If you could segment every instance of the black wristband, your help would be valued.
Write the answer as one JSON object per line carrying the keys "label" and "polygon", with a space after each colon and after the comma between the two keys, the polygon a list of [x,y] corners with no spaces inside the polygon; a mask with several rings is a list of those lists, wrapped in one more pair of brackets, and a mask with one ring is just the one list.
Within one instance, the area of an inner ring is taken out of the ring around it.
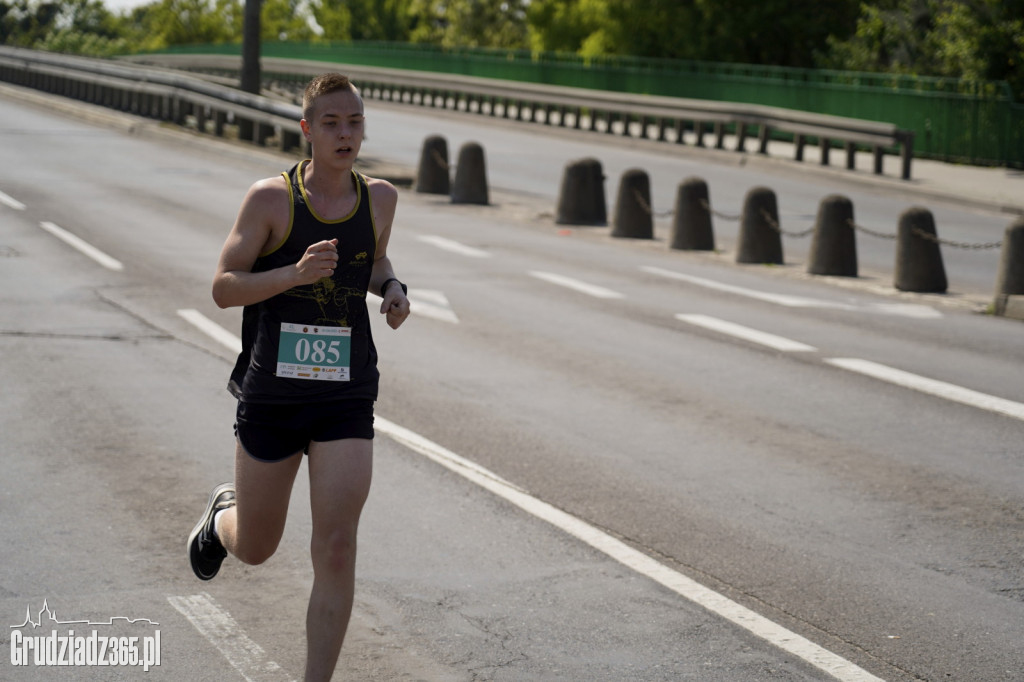
{"label": "black wristband", "polygon": [[387,278],[382,284],[380,289],[380,293],[382,297],[383,297],[388,287],[391,282],[398,282],[401,288],[402,288],[403,294],[407,294],[408,289],[406,284],[402,283],[396,278]]}

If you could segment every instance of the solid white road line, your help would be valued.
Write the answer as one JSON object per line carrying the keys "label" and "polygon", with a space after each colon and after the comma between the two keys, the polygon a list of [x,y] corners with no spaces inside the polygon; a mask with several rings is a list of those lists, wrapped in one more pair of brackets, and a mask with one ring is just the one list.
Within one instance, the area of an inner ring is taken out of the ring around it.
{"label": "solid white road line", "polygon": [[265,682],[288,681],[292,679],[277,663],[268,659],[265,651],[244,632],[230,614],[224,610],[206,593],[187,596],[167,596],[168,600],[173,607],[185,616],[200,633],[215,646],[234,668],[249,682]]}
{"label": "solid white road line", "polygon": [[937,380],[924,377],[866,360],[851,358],[831,358],[824,361],[834,366],[924,393],[981,409],[1024,420],[1024,404],[1001,398]]}
{"label": "solid white road line", "polygon": [[625,296],[618,292],[571,278],[552,273],[537,271],[530,271],[528,274],[533,277],[589,295],[594,297],[608,299],[621,299]]}
{"label": "solid white road line", "polygon": [[[400,443],[561,530],[593,547],[627,567],[649,578],[715,614],[822,670],[843,682],[883,682],[863,669],[718,593],[675,571],[579,519],[529,495],[525,491],[483,467],[411,431],[377,415],[375,419],[375,428]],[[196,609],[200,612],[211,611],[200,594]],[[214,610],[210,619],[215,624],[224,623]],[[215,642],[222,640],[215,632],[214,637],[205,636]],[[173,600],[184,598],[170,598],[177,609],[185,613]]]}
{"label": "solid white road line", "polygon": [[242,349],[241,339],[237,336],[211,320],[195,309],[181,309],[177,311],[179,315],[205,333],[216,341],[235,353],[240,353]]}
{"label": "solid white road line", "polygon": [[873,312],[922,319],[933,319],[943,317],[942,313],[928,306],[913,304],[869,304],[861,306],[825,300],[771,293],[737,286],[652,266],[640,266],[642,271],[660,276],[685,282],[706,288],[733,294],[791,308],[814,308],[852,311]]}
{"label": "solid white road line", "polygon": [[80,238],[51,222],[41,222],[40,227],[85,255],[91,258],[104,267],[116,271],[121,271],[124,269],[122,263],[89,244]]}
{"label": "solid white road line", "polygon": [[0,191],[0,204],[3,204],[15,210],[25,210],[26,205],[6,194]]}
{"label": "solid white road line", "polygon": [[614,560],[662,585],[689,600],[844,682],[882,681],[850,662],[672,569],[581,520],[531,496],[493,473],[403,427],[377,416],[374,427],[398,442],[432,460],[605,554]]}
{"label": "solid white road line", "polygon": [[685,322],[708,329],[785,352],[813,352],[817,350],[815,347],[795,341],[709,316],[696,314],[677,314],[676,318]]}
{"label": "solid white road line", "polygon": [[427,235],[417,237],[419,240],[432,245],[443,250],[469,257],[480,258],[489,258],[492,254],[486,251],[465,245],[459,242],[438,236]]}

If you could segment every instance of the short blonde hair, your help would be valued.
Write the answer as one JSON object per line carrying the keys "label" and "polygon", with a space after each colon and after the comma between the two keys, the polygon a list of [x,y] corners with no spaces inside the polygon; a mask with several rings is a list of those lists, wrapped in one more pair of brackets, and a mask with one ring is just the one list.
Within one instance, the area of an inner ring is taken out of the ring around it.
{"label": "short blonde hair", "polygon": [[357,88],[345,75],[334,72],[330,72],[314,77],[307,85],[304,91],[302,105],[303,117],[307,120],[311,119],[316,101],[323,96],[337,91],[346,90],[352,92],[361,97]]}

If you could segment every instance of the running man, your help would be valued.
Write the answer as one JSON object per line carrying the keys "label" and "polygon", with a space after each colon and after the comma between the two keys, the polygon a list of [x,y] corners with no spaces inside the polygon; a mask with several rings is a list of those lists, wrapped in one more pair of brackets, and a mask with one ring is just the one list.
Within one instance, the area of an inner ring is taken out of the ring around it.
{"label": "running man", "polygon": [[330,73],[313,78],[304,92],[301,131],[312,146],[312,157],[278,176],[258,181],[247,192],[221,254],[213,282],[213,298],[220,307],[243,306],[242,350],[228,387],[237,398],[235,481],[214,487],[204,513],[188,539],[189,562],[199,579],[212,580],[228,553],[247,564],[258,565],[274,554],[284,531],[290,495],[304,453],[308,454],[312,521],[311,550],[314,578],[307,614],[307,681],[330,680],[339,656],[353,605],[357,526],[371,484],[374,403],[378,389],[377,360],[365,298],[368,292],[379,292],[383,300],[380,310],[391,329],[398,329],[410,312],[405,285],[397,280],[386,252],[397,202],[397,190],[387,181],[366,177],[352,169],[364,137],[364,106],[358,91],[344,75]]}

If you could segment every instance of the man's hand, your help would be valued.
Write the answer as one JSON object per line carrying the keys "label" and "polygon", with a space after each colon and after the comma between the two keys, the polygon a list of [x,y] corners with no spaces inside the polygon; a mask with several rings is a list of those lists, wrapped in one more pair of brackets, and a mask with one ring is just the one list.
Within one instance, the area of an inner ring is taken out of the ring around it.
{"label": "man's hand", "polygon": [[313,284],[323,278],[332,276],[338,264],[337,239],[315,243],[309,246],[303,256],[295,266],[296,275],[299,285]]}
{"label": "man's hand", "polygon": [[403,323],[410,313],[410,304],[401,286],[396,283],[390,284],[384,293],[380,312],[386,315],[387,324],[393,329],[397,329]]}

